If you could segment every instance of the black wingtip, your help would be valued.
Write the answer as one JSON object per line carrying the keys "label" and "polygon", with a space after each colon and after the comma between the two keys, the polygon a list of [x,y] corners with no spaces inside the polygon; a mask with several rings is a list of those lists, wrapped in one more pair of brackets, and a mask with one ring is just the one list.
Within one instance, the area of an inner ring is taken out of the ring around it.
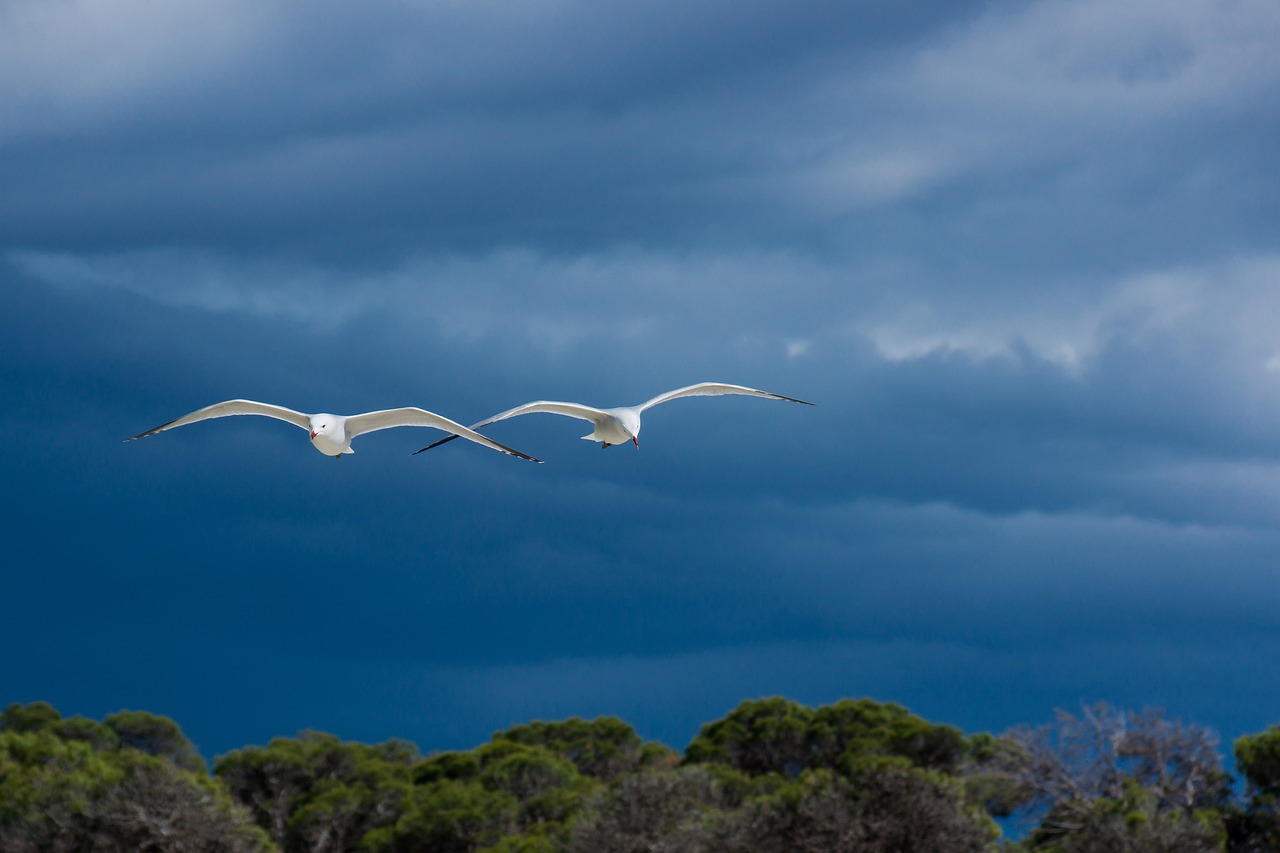
{"label": "black wingtip", "polygon": [[451,434],[449,435],[413,452],[411,455],[415,455],[453,440],[459,437],[457,434]]}
{"label": "black wingtip", "polygon": [[542,460],[536,458],[502,444],[495,442],[503,451],[511,455],[533,462],[541,464]]}
{"label": "black wingtip", "polygon": [[[495,442],[503,451],[511,455],[534,462],[539,464],[543,464],[543,460],[528,455],[501,444]],[[411,453],[410,455],[415,455],[431,449],[460,437],[458,434],[451,434],[443,438]]]}

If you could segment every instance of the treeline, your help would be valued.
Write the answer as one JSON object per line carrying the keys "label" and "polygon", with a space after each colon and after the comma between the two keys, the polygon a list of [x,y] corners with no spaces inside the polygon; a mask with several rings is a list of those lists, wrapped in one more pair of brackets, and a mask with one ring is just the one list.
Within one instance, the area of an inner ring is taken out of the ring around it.
{"label": "treeline", "polygon": [[[1127,713],[1099,704],[1038,727],[1019,727],[998,737],[931,723],[894,704],[852,699],[816,708],[778,698],[745,702],[721,720],[706,725],[682,753],[643,739],[618,718],[531,723],[502,731],[477,749],[424,756],[405,740],[366,746],[313,731],[232,752],[215,760],[212,773],[173,720],[130,710],[97,720],[62,716],[47,703],[11,704],[0,715],[0,851],[491,851],[495,853],[608,853],[628,851],[692,853],[1021,851],[1115,853],[1119,852],[1280,851],[1280,726],[1235,741],[1239,780],[1226,773],[1212,733],[1150,711]],[[998,823],[1019,828],[1011,842]]]}

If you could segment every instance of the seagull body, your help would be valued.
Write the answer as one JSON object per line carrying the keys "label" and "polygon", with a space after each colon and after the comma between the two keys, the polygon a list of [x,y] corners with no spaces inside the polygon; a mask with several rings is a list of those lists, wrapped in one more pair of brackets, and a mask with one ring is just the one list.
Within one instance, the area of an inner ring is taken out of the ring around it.
{"label": "seagull body", "polygon": [[[548,401],[533,401],[503,412],[472,425],[471,429],[478,429],[498,421],[522,415],[541,412],[561,415],[591,422],[594,428],[583,440],[599,441],[604,448],[630,441],[638,448],[638,437],[641,426],[641,413],[654,406],[679,398],[693,396],[745,395],[812,405],[806,401],[742,386],[710,382],[705,382],[669,391],[637,406],[602,409],[575,403]],[[457,435],[444,438],[415,452],[421,452],[452,440]]]}
{"label": "seagull body", "polygon": [[433,427],[451,433],[451,437],[462,437],[498,451],[536,462],[541,461],[490,439],[447,418],[419,408],[409,407],[344,416],[325,413],[309,415],[283,407],[247,400],[231,400],[205,407],[127,439],[129,441],[208,419],[239,415],[259,415],[289,422],[308,431],[313,445],[320,453],[337,458],[354,452],[351,446],[352,439],[366,433],[401,426]]}

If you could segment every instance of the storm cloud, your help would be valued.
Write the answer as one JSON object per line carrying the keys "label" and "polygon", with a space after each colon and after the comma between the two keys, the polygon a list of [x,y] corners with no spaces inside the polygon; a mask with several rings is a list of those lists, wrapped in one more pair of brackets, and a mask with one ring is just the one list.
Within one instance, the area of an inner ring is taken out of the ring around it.
{"label": "storm cloud", "polygon": [[[811,703],[867,694],[973,730],[1036,721],[1082,700],[1163,706],[1233,736],[1270,725],[1280,696],[1258,676],[1276,659],[1280,461],[1279,12],[1270,2],[1039,2],[894,6],[651,3],[617,11],[590,4],[302,4],[8,3],[0,16],[0,131],[0,368],[8,449],[2,459],[14,613],[0,625],[0,641],[19,652],[0,676],[7,700],[43,700],[92,717],[127,706],[174,714],[208,755],[312,726],[367,740],[403,735],[428,749],[472,746],[496,729],[537,717],[614,713],[678,747],[743,698],[780,693]],[[816,408],[741,398],[682,400],[646,413],[643,449],[592,447],[581,424],[539,415],[493,424],[492,437],[547,460],[537,467],[457,443],[408,458],[437,434],[401,429],[365,437],[351,459],[321,460],[287,424],[237,417],[122,445],[121,439],[211,402],[240,396],[318,412],[419,405],[467,423],[534,398],[622,406],[703,379],[745,384],[817,402]]]}

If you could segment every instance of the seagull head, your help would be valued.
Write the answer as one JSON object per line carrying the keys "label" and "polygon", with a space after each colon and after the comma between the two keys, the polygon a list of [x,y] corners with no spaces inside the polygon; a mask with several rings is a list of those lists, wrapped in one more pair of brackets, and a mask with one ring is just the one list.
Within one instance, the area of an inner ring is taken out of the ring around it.
{"label": "seagull head", "polygon": [[629,408],[616,411],[617,422],[637,448],[639,447],[638,436],[641,426],[641,421],[639,412],[634,409]]}
{"label": "seagull head", "polygon": [[316,415],[309,418],[310,426],[310,437],[313,442],[319,437],[334,437],[335,428],[338,424],[338,420],[335,416],[329,415]]}
{"label": "seagull head", "polygon": [[330,456],[339,456],[355,452],[351,449],[349,439],[346,434],[346,419],[341,416],[326,414],[316,414],[309,417],[309,430],[313,447],[322,454]]}

